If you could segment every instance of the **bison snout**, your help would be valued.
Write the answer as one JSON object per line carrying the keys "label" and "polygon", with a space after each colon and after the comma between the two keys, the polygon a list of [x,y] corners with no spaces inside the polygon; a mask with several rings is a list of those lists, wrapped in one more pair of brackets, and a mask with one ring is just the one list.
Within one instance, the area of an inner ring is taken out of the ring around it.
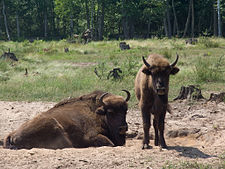
{"label": "bison snout", "polygon": [[160,95],[165,95],[166,93],[166,88],[164,87],[160,87],[162,88],[157,88],[157,94]]}
{"label": "bison snout", "polygon": [[128,132],[128,126],[126,125],[124,126],[119,127],[119,134],[121,135],[125,135],[126,133],[127,130]]}

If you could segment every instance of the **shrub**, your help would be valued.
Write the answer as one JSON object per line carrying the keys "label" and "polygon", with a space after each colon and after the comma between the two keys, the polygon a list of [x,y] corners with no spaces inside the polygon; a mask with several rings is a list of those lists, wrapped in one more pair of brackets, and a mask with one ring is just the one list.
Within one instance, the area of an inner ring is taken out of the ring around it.
{"label": "shrub", "polygon": [[138,62],[136,58],[134,57],[136,56],[126,56],[126,60],[124,62],[122,66],[123,73],[125,76],[129,76],[129,75],[131,76],[135,76],[137,72],[137,67],[141,67],[138,65]]}
{"label": "shrub", "polygon": [[220,60],[216,63],[207,58],[198,57],[195,67],[195,69],[196,77],[197,81],[209,82],[214,81],[220,81],[222,79],[221,66],[218,62],[222,61]]}
{"label": "shrub", "polygon": [[5,59],[1,58],[0,61],[0,71],[5,72],[8,70],[8,65]]}
{"label": "shrub", "polygon": [[201,38],[200,37],[199,42],[198,44],[202,45],[207,48],[218,48],[219,47],[219,43],[212,40],[212,39],[204,37],[205,38]]}
{"label": "shrub", "polygon": [[170,59],[172,56],[172,54],[170,50],[166,49],[162,52],[162,53],[165,58]]}

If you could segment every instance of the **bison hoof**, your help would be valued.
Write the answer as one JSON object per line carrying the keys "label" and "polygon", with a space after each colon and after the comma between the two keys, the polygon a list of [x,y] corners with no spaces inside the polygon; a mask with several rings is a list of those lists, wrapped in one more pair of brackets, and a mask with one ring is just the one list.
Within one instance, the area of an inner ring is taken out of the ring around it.
{"label": "bison hoof", "polygon": [[146,149],[151,149],[152,147],[148,144],[143,144],[142,150],[143,148],[143,150]]}
{"label": "bison hoof", "polygon": [[165,144],[160,146],[162,147],[160,148],[166,149],[169,147]]}

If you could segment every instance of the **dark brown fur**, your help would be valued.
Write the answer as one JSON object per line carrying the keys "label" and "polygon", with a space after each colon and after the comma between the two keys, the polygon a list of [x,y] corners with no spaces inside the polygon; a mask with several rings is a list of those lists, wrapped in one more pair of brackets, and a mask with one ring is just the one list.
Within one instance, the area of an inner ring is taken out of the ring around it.
{"label": "dark brown fur", "polygon": [[28,149],[36,147],[37,148],[48,148],[53,149],[75,147],[80,148],[92,146],[121,146],[125,144],[125,134],[127,130],[126,116],[128,99],[124,101],[123,97],[114,95],[109,93],[104,96],[102,102],[98,99],[106,92],[98,91],[93,92],[93,93],[76,98],[68,99],[57,104],[52,108],[46,112],[41,113],[32,119],[26,122],[19,128],[8,135],[4,141],[4,148],[20,149],[23,148]]}
{"label": "dark brown fur", "polygon": [[169,74],[175,74],[180,70],[174,65],[170,65],[167,59],[166,59],[160,55],[156,54],[151,54],[146,61],[148,65],[144,64],[140,69],[137,74],[135,81],[135,90],[136,96],[139,102],[139,106],[141,110],[142,114],[144,134],[143,144],[143,148],[149,148],[149,133],[151,118],[151,114],[154,114],[153,124],[155,131],[155,145],[160,144],[163,148],[167,148],[164,137],[164,122],[166,111],[171,112],[170,106],[168,104],[169,79]]}

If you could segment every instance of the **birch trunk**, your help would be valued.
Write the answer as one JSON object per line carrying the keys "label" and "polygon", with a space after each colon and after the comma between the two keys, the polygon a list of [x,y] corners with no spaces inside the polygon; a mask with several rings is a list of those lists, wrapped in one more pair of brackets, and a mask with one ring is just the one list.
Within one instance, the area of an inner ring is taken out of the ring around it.
{"label": "birch trunk", "polygon": [[73,32],[73,19],[71,14],[70,19],[70,35],[72,38]]}
{"label": "birch trunk", "polygon": [[166,18],[166,14],[165,12],[165,16],[163,20],[164,24],[165,36],[168,37],[168,32]]}
{"label": "birch trunk", "polygon": [[183,38],[186,36],[187,30],[189,25],[191,13],[191,0],[190,0],[189,7],[188,16],[186,22],[184,31]]}
{"label": "birch trunk", "polygon": [[3,13],[5,26],[7,37],[9,41],[11,40],[10,37],[7,23],[7,18],[5,12],[5,1],[4,0],[2,1],[3,3],[3,7],[2,11]]}
{"label": "birch trunk", "polygon": [[213,7],[213,23],[214,27],[213,25],[214,29],[214,36],[218,36],[218,32],[217,23],[217,14],[216,10],[214,6],[214,2],[212,5]]}
{"label": "birch trunk", "polygon": [[17,32],[17,38],[20,38],[20,32],[19,19],[18,13],[16,11],[16,18]]}
{"label": "birch trunk", "polygon": [[94,23],[94,0],[92,0],[91,3],[91,39],[93,39],[93,35]]}
{"label": "birch trunk", "polygon": [[217,4],[218,16],[218,37],[221,37],[222,36],[221,29],[221,22],[220,9],[220,0],[217,0]]}
{"label": "birch trunk", "polygon": [[130,38],[129,35],[129,26],[128,17],[126,13],[125,6],[124,8],[126,1],[124,0],[122,0],[123,5],[122,10],[122,16],[123,14],[122,20],[122,24],[124,36],[125,39],[129,39]]}
{"label": "birch trunk", "polygon": [[173,34],[178,36],[179,34],[179,30],[178,23],[177,19],[176,12],[174,4],[174,0],[172,0],[172,6],[174,18],[174,27]]}
{"label": "birch trunk", "polygon": [[171,33],[171,28],[170,15],[169,8],[169,4],[168,0],[166,1],[167,7],[166,13],[167,21],[168,27],[167,25],[168,31],[168,38],[171,38],[172,34]]}
{"label": "birch trunk", "polygon": [[90,18],[89,13],[88,2],[89,1],[85,0],[85,4],[86,14],[87,28],[88,29],[90,29]]}
{"label": "birch trunk", "polygon": [[150,38],[150,30],[151,26],[150,28],[151,24],[150,26],[151,22],[151,20],[149,16],[148,22],[147,33],[147,38]]}
{"label": "birch trunk", "polygon": [[190,34],[192,34],[192,38],[194,38],[194,17],[195,19],[194,14],[194,0],[191,0],[191,5],[192,3],[191,7],[192,5],[192,27],[191,25],[192,29],[192,33]]}
{"label": "birch trunk", "polygon": [[47,35],[47,12],[45,10],[44,17],[44,36],[46,39]]}
{"label": "birch trunk", "polygon": [[105,5],[104,0],[101,4],[101,15],[99,17],[99,23],[98,36],[99,34],[98,38],[99,40],[103,40],[103,35],[104,25],[104,21],[105,9]]}

